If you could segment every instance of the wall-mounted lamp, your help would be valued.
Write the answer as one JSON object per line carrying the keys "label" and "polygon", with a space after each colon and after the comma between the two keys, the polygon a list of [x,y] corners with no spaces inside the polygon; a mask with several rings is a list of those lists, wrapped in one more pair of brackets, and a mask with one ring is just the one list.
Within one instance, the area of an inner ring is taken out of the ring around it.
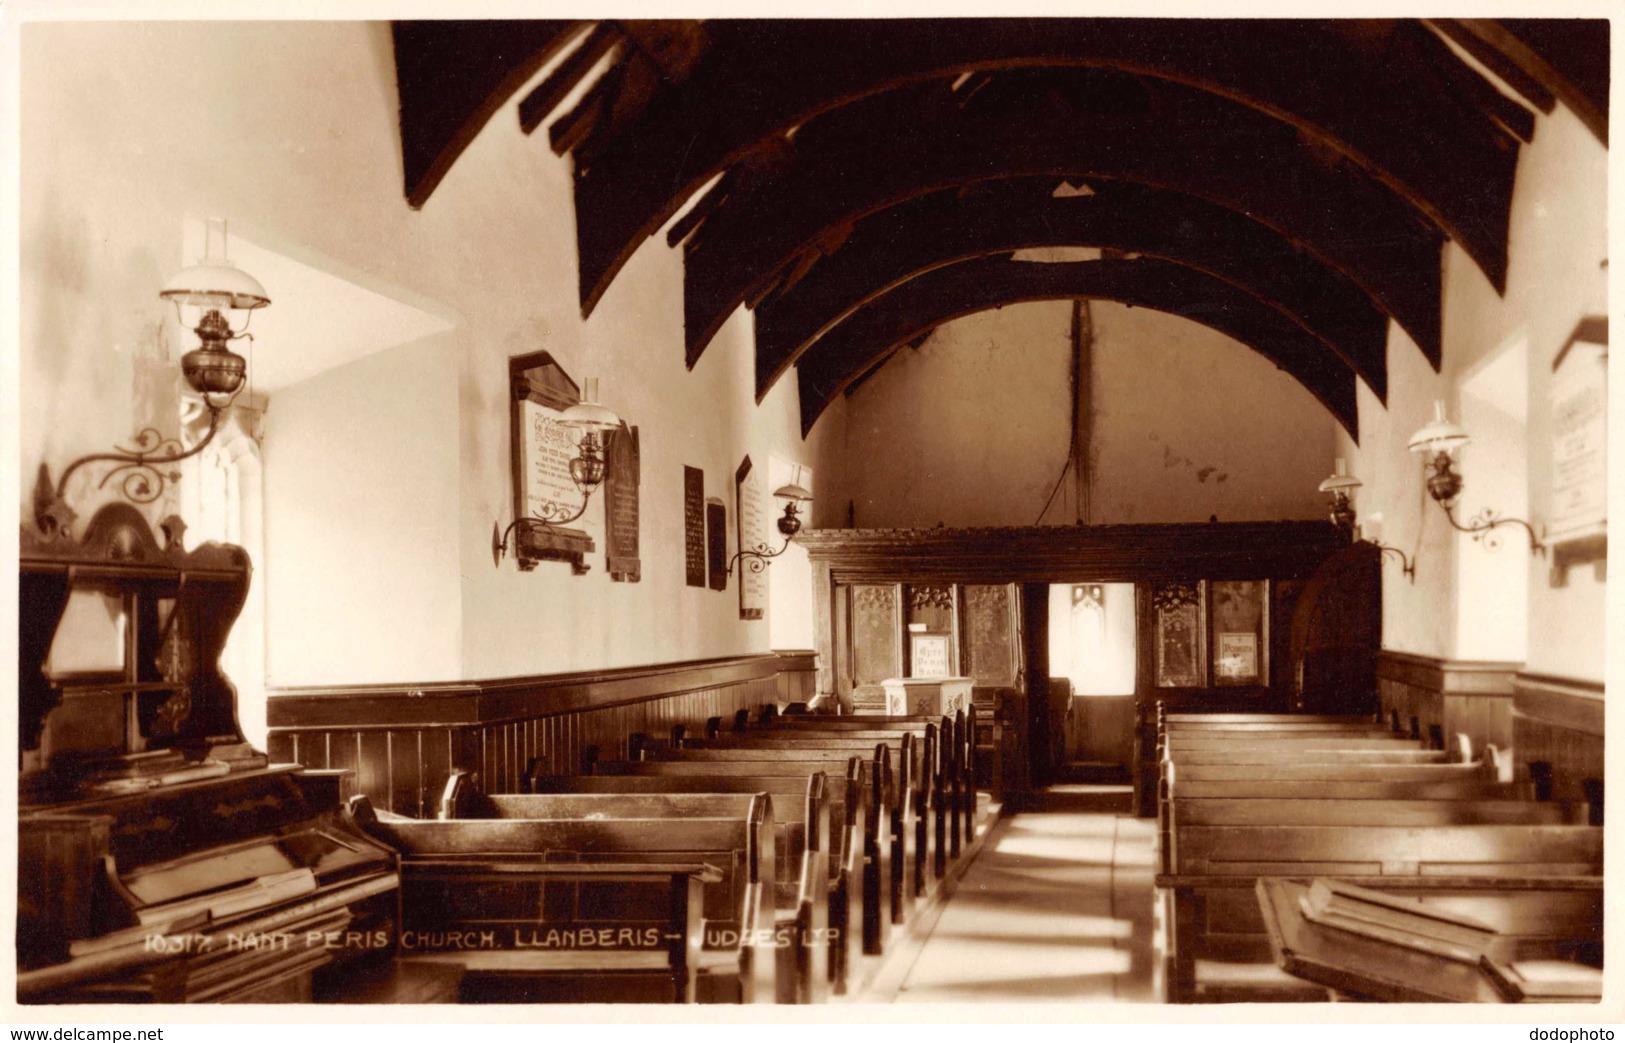
{"label": "wall-mounted lamp", "polygon": [[784,545],[774,551],[764,542],[751,549],[741,549],[730,559],[727,571],[730,576],[733,572],[735,564],[743,561],[746,568],[753,572],[762,572],[771,564],[770,560],[784,553],[789,543],[799,532],[802,526],[798,504],[812,501],[811,492],[793,482],[775,490],[774,496],[784,501],[784,513],[777,519],[777,527],[785,539]]}
{"label": "wall-mounted lamp", "polygon": [[537,527],[545,529],[574,522],[585,514],[593,494],[604,481],[607,471],[605,452],[608,434],[619,428],[621,419],[598,401],[598,378],[586,378],[583,396],[577,403],[563,410],[557,422],[562,427],[577,432],[577,455],[569,461],[569,472],[573,483],[583,496],[579,506],[545,501],[531,515],[516,517],[501,534],[493,537],[493,557],[499,563],[507,552],[509,541],[517,529]]}
{"label": "wall-mounted lamp", "polygon": [[271,303],[262,284],[238,268],[226,256],[226,222],[213,217],[207,222],[204,259],[169,278],[158,295],[173,305],[180,324],[198,336],[201,345],[183,356],[181,368],[188,385],[201,397],[209,412],[209,429],[201,441],[186,449],[177,438],[166,438],[152,427],[136,434],[133,447],[116,447],[118,452],[86,455],[70,462],[53,488],[43,464],[35,496],[35,521],[42,535],[49,537],[67,533],[75,516],[64,496],[70,477],[84,465],[97,462],[116,462],[98,484],[99,489],[121,473],[120,491],[132,503],[145,504],[155,502],[179,472],[159,470],[200,453],[216,436],[221,414],[247,382],[247,360],[230,349],[229,341],[252,337],[246,332],[253,311]]}
{"label": "wall-mounted lamp", "polygon": [[1435,400],[1433,419],[1416,432],[1407,443],[1411,451],[1425,454],[1430,471],[1426,479],[1426,486],[1430,495],[1441,507],[1453,528],[1474,535],[1475,540],[1483,539],[1487,547],[1499,545],[1495,537],[1484,535],[1501,526],[1514,524],[1523,526],[1528,533],[1531,552],[1544,555],[1545,549],[1531,524],[1521,518],[1499,518],[1494,510],[1485,508],[1463,525],[1454,518],[1453,509],[1463,486],[1463,479],[1455,469],[1453,455],[1455,450],[1469,443],[1471,438],[1462,426],[1447,419],[1443,400]]}
{"label": "wall-mounted lamp", "polygon": [[[1352,538],[1355,531],[1356,513],[1353,506],[1353,497],[1363,483],[1359,479],[1348,472],[1345,459],[1337,458],[1333,474],[1320,483],[1319,490],[1330,494],[1330,520]],[[1354,542],[1365,543],[1375,547],[1385,556],[1392,555],[1400,562],[1403,574],[1414,584],[1416,562],[1414,556],[1408,556],[1398,548],[1387,546],[1376,541],[1360,539]]]}

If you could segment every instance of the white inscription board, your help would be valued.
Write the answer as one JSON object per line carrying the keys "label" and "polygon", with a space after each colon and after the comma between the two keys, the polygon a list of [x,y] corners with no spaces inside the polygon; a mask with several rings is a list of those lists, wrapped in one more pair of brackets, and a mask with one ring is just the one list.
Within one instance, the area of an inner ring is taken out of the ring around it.
{"label": "white inscription board", "polygon": [[[738,485],[738,530],[739,550],[753,550],[762,544],[769,544],[766,516],[765,476],[762,468],[752,467]],[[741,619],[762,619],[765,611],[767,596],[767,573],[751,570],[748,559],[742,559],[736,568],[740,579],[740,603]]]}
{"label": "white inscription board", "polygon": [[1587,343],[1575,343],[1552,378],[1550,398],[1553,429],[1552,446],[1552,497],[1548,535],[1553,539],[1598,533],[1605,527],[1607,492],[1606,448],[1607,360],[1604,347]]}
{"label": "white inscription board", "polygon": [[[525,481],[524,513],[531,517],[547,518],[546,505],[551,501],[555,506],[552,514],[557,517],[568,517],[580,509],[584,498],[571,477],[569,464],[577,454],[578,432],[559,423],[561,412],[527,399],[519,403],[522,413],[521,466]],[[601,545],[603,534],[601,507],[594,502],[582,517],[560,527],[583,531]]]}

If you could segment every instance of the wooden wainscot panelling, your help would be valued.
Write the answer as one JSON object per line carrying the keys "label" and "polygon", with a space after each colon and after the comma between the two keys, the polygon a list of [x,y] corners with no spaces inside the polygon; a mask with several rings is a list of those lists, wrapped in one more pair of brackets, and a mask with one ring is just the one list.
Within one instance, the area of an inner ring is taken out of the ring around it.
{"label": "wooden wainscot panelling", "polygon": [[1512,724],[1515,762],[1520,773],[1526,773],[1536,784],[1538,793],[1560,800],[1584,800],[1593,803],[1593,814],[1600,819],[1604,773],[1604,689],[1601,684],[1519,672],[1513,679]]}
{"label": "wooden wainscot panelling", "polygon": [[581,770],[587,750],[595,746],[607,757],[624,756],[629,735],[639,732],[663,740],[677,723],[700,732],[709,716],[731,717],[737,710],[804,700],[813,689],[814,656],[807,652],[787,652],[589,672],[428,685],[302,687],[273,690],[269,703],[270,753],[277,760],[351,772],[351,789],[371,795],[375,806],[415,817],[431,817],[441,788],[452,769],[477,770],[488,792],[517,792],[527,764],[539,757],[554,774]]}
{"label": "wooden wainscot panelling", "polygon": [[1504,750],[1513,743],[1512,716],[1513,678],[1522,663],[1449,660],[1385,650],[1379,656],[1377,669],[1380,706],[1385,719],[1396,722],[1401,731],[1410,732],[1440,748],[1453,748],[1453,736],[1466,733],[1476,751],[1491,743]]}

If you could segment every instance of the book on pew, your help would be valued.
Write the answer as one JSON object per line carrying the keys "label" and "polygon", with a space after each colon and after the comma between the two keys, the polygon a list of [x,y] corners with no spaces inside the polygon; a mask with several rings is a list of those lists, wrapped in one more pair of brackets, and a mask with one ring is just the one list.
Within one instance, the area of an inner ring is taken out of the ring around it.
{"label": "book on pew", "polygon": [[156,925],[192,916],[205,911],[212,920],[248,912],[288,899],[308,894],[316,890],[317,884],[313,871],[307,867],[288,871],[264,875],[241,885],[160,905],[151,906],[135,911],[142,925]]}
{"label": "book on pew", "polygon": [[1602,999],[1602,969],[1571,961],[1554,959],[1519,960],[1504,962],[1485,957],[1482,963],[1493,982],[1513,1002],[1596,1002]]}
{"label": "book on pew", "polygon": [[1408,899],[1341,882],[1316,879],[1300,898],[1300,909],[1307,920],[1318,925],[1334,928],[1448,959],[1475,964],[1484,959],[1497,934],[1493,929],[1471,918],[1434,907],[1415,899]]}

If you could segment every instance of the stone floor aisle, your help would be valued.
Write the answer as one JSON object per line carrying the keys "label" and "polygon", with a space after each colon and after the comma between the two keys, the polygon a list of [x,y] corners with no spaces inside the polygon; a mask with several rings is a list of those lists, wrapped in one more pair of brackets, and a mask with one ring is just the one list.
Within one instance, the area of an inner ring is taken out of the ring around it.
{"label": "stone floor aisle", "polygon": [[900,983],[864,998],[870,1002],[1156,1002],[1153,972],[1153,872],[1154,822],[1131,816],[1129,786],[1060,785],[1027,798],[1016,812],[1008,809],[924,940],[899,969]]}

